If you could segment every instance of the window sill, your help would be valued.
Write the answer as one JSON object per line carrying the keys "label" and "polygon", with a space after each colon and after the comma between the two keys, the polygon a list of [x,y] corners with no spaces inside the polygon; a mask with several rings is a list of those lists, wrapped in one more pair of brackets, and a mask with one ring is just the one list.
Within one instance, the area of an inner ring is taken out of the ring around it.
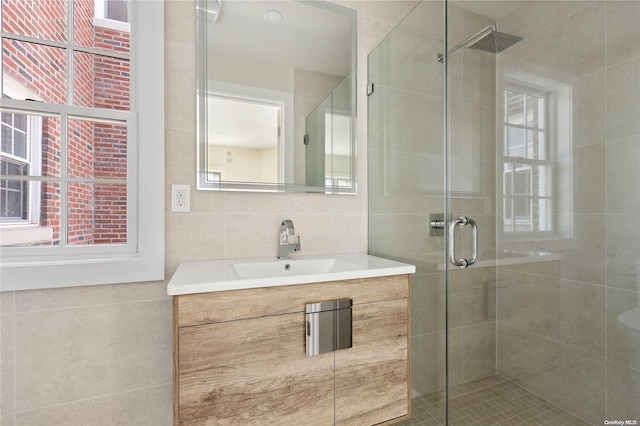
{"label": "window sill", "polygon": [[49,227],[36,226],[32,225],[18,225],[14,226],[0,228],[0,246],[13,246],[31,244],[41,242],[51,241],[53,234],[53,228]]}

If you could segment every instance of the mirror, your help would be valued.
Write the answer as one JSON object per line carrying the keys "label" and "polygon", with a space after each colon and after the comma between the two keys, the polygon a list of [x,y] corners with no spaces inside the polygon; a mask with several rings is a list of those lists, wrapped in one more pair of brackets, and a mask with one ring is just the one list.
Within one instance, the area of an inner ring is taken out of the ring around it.
{"label": "mirror", "polygon": [[356,11],[324,1],[290,0],[259,0],[253,1],[197,0],[198,42],[198,189],[253,191],[287,191],[350,194],[356,194],[355,154],[356,81]]}

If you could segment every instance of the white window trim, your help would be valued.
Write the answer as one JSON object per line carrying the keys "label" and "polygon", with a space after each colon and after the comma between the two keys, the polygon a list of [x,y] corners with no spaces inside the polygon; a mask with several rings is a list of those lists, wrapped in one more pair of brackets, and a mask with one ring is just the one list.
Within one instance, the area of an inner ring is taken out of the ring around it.
{"label": "white window trim", "polygon": [[[573,238],[573,209],[572,136],[572,89],[570,85],[520,71],[511,69],[504,69],[504,83],[500,89],[502,94],[507,86],[525,87],[547,93],[550,98],[546,113],[546,124],[549,129],[547,136],[552,146],[549,153],[551,162],[554,166],[552,170],[552,203],[555,205],[551,215],[554,220],[553,231],[511,232],[505,232],[502,225],[504,206],[503,208],[504,197],[503,190],[502,173],[497,174],[498,181],[496,188],[501,192],[497,199],[498,203],[497,210],[500,215],[498,228],[499,238],[504,242],[512,241],[555,240],[567,240]],[[498,161],[504,164],[504,137],[500,141]],[[500,120],[502,131],[504,133],[504,123]]]}
{"label": "white window trim", "polygon": [[164,2],[136,1],[137,11],[132,11],[132,19],[138,19],[138,29],[132,35],[131,46],[138,59],[131,63],[131,75],[145,76],[137,79],[137,86],[132,85],[132,107],[137,102],[139,114],[133,128],[138,140],[137,149],[129,154],[138,159],[137,185],[128,185],[130,204],[134,213],[129,219],[137,228],[137,242],[130,253],[112,253],[86,254],[82,247],[76,247],[78,255],[44,256],[43,251],[49,247],[29,247],[30,255],[17,258],[0,257],[0,291],[6,291],[79,286],[160,280],[164,279],[164,154]]}

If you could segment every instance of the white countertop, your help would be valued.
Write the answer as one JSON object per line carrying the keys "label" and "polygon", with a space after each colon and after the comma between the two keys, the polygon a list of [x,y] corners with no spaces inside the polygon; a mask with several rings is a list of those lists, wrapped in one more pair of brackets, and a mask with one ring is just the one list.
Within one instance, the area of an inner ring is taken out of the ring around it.
{"label": "white countertop", "polygon": [[416,266],[364,254],[342,254],[329,256],[297,257],[290,259],[260,259],[254,260],[244,259],[197,261],[181,263],[167,285],[167,295],[180,295],[242,289],[311,283],[415,273]]}

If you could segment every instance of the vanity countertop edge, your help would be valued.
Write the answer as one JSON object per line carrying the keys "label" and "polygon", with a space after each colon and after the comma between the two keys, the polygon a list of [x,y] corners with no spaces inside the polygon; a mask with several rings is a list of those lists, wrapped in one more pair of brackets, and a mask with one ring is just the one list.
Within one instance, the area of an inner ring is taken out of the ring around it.
{"label": "vanity countertop edge", "polygon": [[[352,253],[335,255],[297,257],[289,259],[240,259],[208,260],[184,262],[180,264],[167,285],[167,294],[173,296],[233,290],[290,285],[306,284],[407,274],[413,274],[416,270],[414,265],[365,254]],[[270,269],[282,267],[282,271],[279,275],[242,277],[237,271],[238,267],[260,265],[268,265]],[[304,267],[307,262],[332,262],[326,271],[319,272],[301,273],[294,271],[299,266]],[[288,264],[291,269],[286,269]]]}

